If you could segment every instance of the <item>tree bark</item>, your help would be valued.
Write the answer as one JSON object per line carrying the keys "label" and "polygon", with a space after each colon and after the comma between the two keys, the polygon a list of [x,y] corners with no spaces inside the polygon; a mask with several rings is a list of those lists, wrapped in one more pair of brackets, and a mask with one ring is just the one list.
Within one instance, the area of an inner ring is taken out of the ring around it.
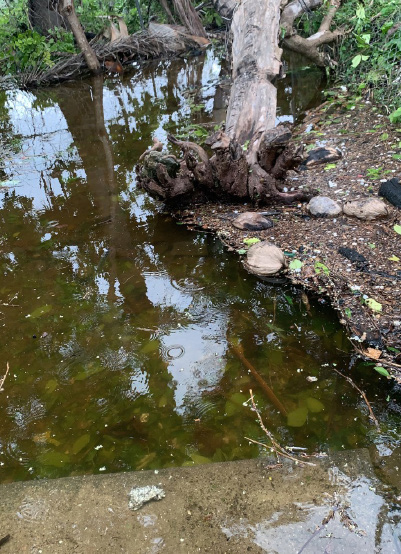
{"label": "tree bark", "polygon": [[84,31],[76,14],[73,0],[60,0],[59,9],[60,14],[65,17],[69,24],[79,47],[84,57],[90,71],[95,75],[100,73],[101,69],[99,61],[97,58],[95,53],[87,41]]}
{"label": "tree bark", "polygon": [[60,27],[64,28],[68,27],[63,17],[53,6],[48,0],[29,0],[28,5],[28,11],[29,19],[31,26],[41,34],[47,35],[49,30]]}
{"label": "tree bark", "polygon": [[204,29],[200,18],[190,0],[173,0],[174,7],[179,16],[182,23],[188,30],[192,35],[198,36],[206,38],[206,33]]}
{"label": "tree bark", "polygon": [[167,0],[160,0],[160,3],[167,16],[168,22],[169,23],[171,24],[175,24],[175,22],[174,18],[172,14],[169,6]]}
{"label": "tree bark", "polygon": [[282,50],[279,46],[279,36],[283,27],[289,40],[299,40],[301,44],[307,42],[309,55],[315,56],[317,65],[325,64],[324,55],[319,52],[318,47],[334,35],[330,28],[339,0],[330,0],[329,9],[321,24],[319,31],[309,40],[298,36],[293,29],[293,22],[302,12],[301,5],[310,9],[320,4],[322,0],[294,0],[284,8],[283,19],[280,19],[283,0],[214,0],[214,5],[228,18],[232,17],[231,29],[233,37],[232,48],[232,85],[226,121],[225,131],[220,131],[205,141],[214,154],[210,158],[205,151],[194,143],[179,141],[170,136],[170,143],[180,146],[183,156],[180,160],[154,152],[144,156],[144,166],[138,167],[139,182],[145,189],[171,203],[183,203],[207,197],[246,199],[265,204],[278,200],[287,203],[310,198],[310,193],[298,190],[285,192],[285,181],[288,171],[296,168],[302,161],[302,149],[291,143],[291,132],[283,126],[275,127],[277,100],[275,81],[280,75]]}

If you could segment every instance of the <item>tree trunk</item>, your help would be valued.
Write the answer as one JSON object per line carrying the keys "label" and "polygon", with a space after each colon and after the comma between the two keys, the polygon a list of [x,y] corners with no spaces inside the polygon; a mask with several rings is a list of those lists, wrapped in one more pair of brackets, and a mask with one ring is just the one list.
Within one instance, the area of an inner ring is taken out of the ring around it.
{"label": "tree trunk", "polygon": [[95,75],[100,73],[101,69],[99,61],[97,58],[95,53],[87,41],[84,31],[76,14],[74,6],[73,0],[60,0],[59,9],[60,14],[65,17],[69,24],[79,47],[84,57],[90,71]]}
{"label": "tree trunk", "polygon": [[168,22],[170,24],[175,24],[175,22],[174,18],[172,14],[169,6],[167,0],[160,0],[160,3],[167,16]]}
{"label": "tree trunk", "polygon": [[[214,154],[211,158],[196,144],[169,137],[169,141],[181,148],[183,156],[179,162],[172,156],[166,156],[159,152],[150,152],[144,159],[144,166],[138,168],[139,182],[145,189],[171,203],[184,203],[208,197],[247,199],[260,203],[269,203],[275,200],[290,202],[310,198],[310,194],[300,191],[284,192],[285,181],[288,171],[297,167],[302,162],[302,148],[297,148],[291,142],[291,132],[283,126],[275,128],[277,93],[274,82],[280,76],[282,51],[279,47],[280,22],[282,0],[214,0],[215,6],[226,14],[227,18],[232,17],[232,86],[226,121],[225,132],[220,131],[205,141]],[[286,26],[285,31],[289,38],[300,38],[292,29],[293,20],[303,12],[299,6],[314,7],[322,0],[294,0],[284,8]],[[330,0],[328,13],[323,20],[319,32],[311,41],[312,47],[318,54],[317,45],[324,44],[329,29],[336,10],[337,0]]]}
{"label": "tree trunk", "polygon": [[198,14],[192,4],[190,0],[173,0],[174,7],[179,16],[182,23],[188,30],[192,35],[198,36],[206,38],[206,33],[204,29],[200,18]]}
{"label": "tree trunk", "polygon": [[49,0],[29,0],[28,5],[28,10],[29,20],[33,28],[39,32],[40,34],[47,35],[49,30],[60,27],[67,28],[66,22],[60,13],[53,8]]}

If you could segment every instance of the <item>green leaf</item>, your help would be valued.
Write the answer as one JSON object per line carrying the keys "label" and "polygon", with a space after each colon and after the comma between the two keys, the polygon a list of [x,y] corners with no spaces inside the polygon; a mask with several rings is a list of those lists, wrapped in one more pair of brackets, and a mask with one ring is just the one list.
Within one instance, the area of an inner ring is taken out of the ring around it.
{"label": "green leaf", "polygon": [[46,466],[50,466],[60,468],[64,467],[66,463],[70,461],[69,455],[56,451],[49,451],[41,454],[38,458],[39,464]]}
{"label": "green leaf", "polygon": [[244,249],[241,249],[237,250],[237,252],[239,255],[243,255],[246,254],[247,251]]}
{"label": "green leaf", "polygon": [[387,351],[388,350],[397,354],[401,353],[400,352],[400,350],[396,348],[392,347],[387,347]]}
{"label": "green leaf", "polygon": [[78,454],[90,441],[90,434],[84,434],[75,441],[73,446],[72,449],[73,454]]}
{"label": "green leaf", "polygon": [[33,319],[37,318],[45,314],[50,312],[52,309],[52,305],[45,305],[36,309],[30,314],[30,318]]}
{"label": "green leaf", "polygon": [[59,384],[57,380],[53,379],[49,379],[51,380],[48,380],[45,386],[45,391],[50,394],[55,391],[55,390]]}
{"label": "green leaf", "polygon": [[401,160],[401,154],[394,154],[393,153],[392,158],[398,161]]}
{"label": "green leaf", "polygon": [[362,56],[360,55],[356,55],[352,60],[351,64],[353,68],[359,67],[358,66],[362,60]]}
{"label": "green leaf", "polygon": [[309,398],[306,398],[306,403],[309,411],[313,413],[318,413],[324,410],[324,404],[320,401],[317,399],[311,397],[307,397]]}
{"label": "green leaf", "polygon": [[316,262],[315,265],[315,270],[316,274],[320,274],[322,271],[325,275],[329,276],[330,272],[327,266],[320,262]]}
{"label": "green leaf", "polygon": [[389,134],[387,133],[383,133],[380,137],[381,141],[382,139],[383,141],[388,139],[389,138]]}
{"label": "green leaf", "polygon": [[334,163],[330,163],[328,164],[324,167],[325,172],[326,171],[328,171],[328,170],[336,168],[336,164]]}
{"label": "green leaf", "polygon": [[397,123],[401,121],[401,107],[398,108],[388,116],[390,117],[389,118],[391,123]]}
{"label": "green leaf", "polygon": [[350,308],[346,308],[344,311],[345,314],[348,319],[350,319],[352,316],[352,312]]}
{"label": "green leaf", "polygon": [[293,301],[292,297],[288,295],[284,295],[286,300],[289,305],[293,305]]}
{"label": "green leaf", "polygon": [[399,262],[400,260],[401,259],[394,255],[388,258],[391,261]]}
{"label": "green leaf", "polygon": [[307,419],[308,414],[308,410],[307,407],[300,407],[295,410],[289,413],[287,417],[287,425],[291,427],[302,427],[305,423]]}
{"label": "green leaf", "polygon": [[384,367],[380,366],[375,366],[374,369],[381,375],[386,377],[390,377],[390,374]]}
{"label": "green leaf", "polygon": [[396,223],[393,228],[396,233],[401,234],[401,225],[397,225]]}
{"label": "green leaf", "polygon": [[303,263],[302,261],[298,259],[295,259],[290,262],[289,267],[292,270],[298,271],[303,267]]}
{"label": "green leaf", "polygon": [[243,243],[249,246],[260,242],[260,239],[255,237],[250,237],[252,238],[247,238],[243,239]]}
{"label": "green leaf", "polygon": [[378,302],[372,298],[368,298],[366,301],[367,306],[373,311],[377,312],[381,312],[382,310],[382,305]]}
{"label": "green leaf", "polygon": [[227,416],[231,416],[242,411],[243,409],[243,404],[247,401],[247,397],[244,394],[240,393],[234,393],[227,401],[225,407],[225,413]]}
{"label": "green leaf", "polygon": [[207,464],[213,462],[210,459],[197,453],[191,453],[190,456],[194,463],[197,464]]}

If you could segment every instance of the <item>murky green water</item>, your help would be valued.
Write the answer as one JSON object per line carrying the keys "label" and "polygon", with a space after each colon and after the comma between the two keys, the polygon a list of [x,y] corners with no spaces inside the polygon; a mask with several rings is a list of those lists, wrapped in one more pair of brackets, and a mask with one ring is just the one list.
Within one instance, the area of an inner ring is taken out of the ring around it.
{"label": "murky green water", "polygon": [[[371,369],[360,366],[354,375],[363,384],[385,426],[387,437],[374,438],[364,403],[346,381],[331,371],[332,364],[347,372],[351,361],[348,342],[333,312],[324,304],[315,301],[307,311],[299,292],[285,282],[273,285],[250,276],[243,270],[236,255],[228,254],[211,235],[190,233],[173,222],[158,203],[136,189],[134,167],[140,154],[149,146],[154,133],[161,139],[194,123],[222,120],[223,111],[212,108],[221,66],[211,52],[204,59],[156,64],[122,80],[88,81],[30,93],[16,91],[4,94],[0,110],[3,141],[9,146],[0,179],[11,187],[0,191],[0,323],[3,337],[0,346],[1,376],[8,361],[11,369],[0,395],[0,481],[163,467],[258,456],[259,447],[243,437],[265,440],[247,401],[252,387],[267,424],[282,444],[306,447],[309,452],[363,446],[374,440],[395,442],[400,418],[390,407],[394,393],[382,378],[379,392]],[[271,405],[264,391],[232,351],[230,344],[238,345],[290,414],[289,419]],[[304,98],[303,104],[291,95],[293,73],[282,86],[280,119],[294,117],[312,98]],[[192,106],[205,104],[203,112]]]}

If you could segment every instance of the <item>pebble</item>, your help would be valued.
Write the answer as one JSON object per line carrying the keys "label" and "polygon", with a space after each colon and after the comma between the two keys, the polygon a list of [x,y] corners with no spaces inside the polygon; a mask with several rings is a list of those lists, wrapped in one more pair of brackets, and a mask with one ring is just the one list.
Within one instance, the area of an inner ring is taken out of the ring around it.
{"label": "pebble", "polygon": [[273,227],[273,222],[261,214],[256,212],[244,212],[234,219],[232,223],[234,227],[244,230],[256,231],[263,230]]}
{"label": "pebble", "polygon": [[341,214],[342,210],[341,206],[334,200],[328,197],[324,196],[314,196],[310,201],[307,207],[311,214],[317,217],[333,217],[337,216]]}
{"label": "pebble", "polygon": [[359,219],[370,221],[379,218],[388,216],[388,210],[386,204],[382,200],[375,198],[369,198],[371,199],[357,200],[348,202],[344,204],[343,209],[344,213],[349,216],[357,217]]}

